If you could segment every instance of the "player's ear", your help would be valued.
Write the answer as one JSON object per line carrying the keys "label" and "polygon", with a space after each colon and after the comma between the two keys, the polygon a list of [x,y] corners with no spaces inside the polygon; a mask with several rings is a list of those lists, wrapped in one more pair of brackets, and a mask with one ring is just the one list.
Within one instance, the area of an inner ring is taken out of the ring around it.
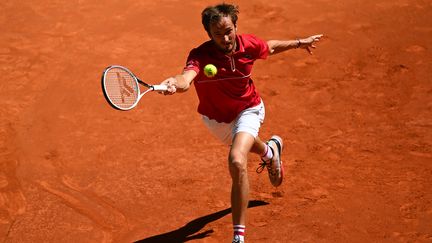
{"label": "player's ear", "polygon": [[214,39],[212,37],[210,28],[208,28],[207,30],[206,28],[206,33],[207,33],[210,39]]}

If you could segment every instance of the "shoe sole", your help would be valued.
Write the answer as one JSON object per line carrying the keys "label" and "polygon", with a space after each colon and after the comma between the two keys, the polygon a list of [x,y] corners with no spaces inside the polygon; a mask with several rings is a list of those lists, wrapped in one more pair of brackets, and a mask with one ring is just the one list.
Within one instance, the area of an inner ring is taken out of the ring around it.
{"label": "shoe sole", "polygon": [[279,158],[280,164],[280,168],[281,178],[280,183],[276,184],[278,185],[272,185],[276,187],[282,184],[284,175],[284,171],[283,164],[281,157],[282,152],[283,148],[283,139],[276,135],[274,135],[269,139],[275,143],[278,149]]}

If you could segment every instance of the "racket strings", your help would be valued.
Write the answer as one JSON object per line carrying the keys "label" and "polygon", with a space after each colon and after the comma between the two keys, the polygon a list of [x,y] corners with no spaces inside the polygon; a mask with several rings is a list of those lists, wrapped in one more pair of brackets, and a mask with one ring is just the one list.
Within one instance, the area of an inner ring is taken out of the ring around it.
{"label": "racket strings", "polygon": [[105,90],[111,102],[118,107],[126,109],[131,107],[137,102],[139,95],[139,88],[137,83],[134,77],[126,71],[122,69],[118,68],[112,68],[106,72],[105,77]]}

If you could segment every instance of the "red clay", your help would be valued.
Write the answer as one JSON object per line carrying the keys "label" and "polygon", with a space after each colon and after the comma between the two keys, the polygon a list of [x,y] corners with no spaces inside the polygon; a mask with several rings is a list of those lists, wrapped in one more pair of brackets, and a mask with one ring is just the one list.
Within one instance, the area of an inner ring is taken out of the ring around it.
{"label": "red clay", "polygon": [[[208,39],[200,23],[200,13],[209,1],[64,1],[36,1],[4,1],[0,2],[1,16],[0,58],[2,79],[0,89],[0,239],[4,242],[170,242],[230,242],[232,233],[229,203],[230,182],[226,159],[228,150],[207,132],[196,112],[197,99],[194,90],[170,97],[151,94],[143,98],[137,108],[129,112],[114,111],[105,101],[100,88],[100,74],[110,64],[125,65],[148,82],[158,82],[181,71],[189,50]],[[333,1],[325,0],[303,1],[236,1],[240,6],[239,32],[255,34],[264,39],[290,39],[321,33],[326,34],[312,56],[301,50],[289,51],[256,63],[253,76],[266,104],[267,116],[260,137],[267,138],[276,133],[285,139],[284,157],[286,177],[283,185],[276,189],[271,187],[267,175],[254,173],[260,158],[250,155],[251,207],[248,211],[247,242],[432,242],[432,84],[431,80],[432,56],[430,48],[432,3],[420,0],[370,1]]]}

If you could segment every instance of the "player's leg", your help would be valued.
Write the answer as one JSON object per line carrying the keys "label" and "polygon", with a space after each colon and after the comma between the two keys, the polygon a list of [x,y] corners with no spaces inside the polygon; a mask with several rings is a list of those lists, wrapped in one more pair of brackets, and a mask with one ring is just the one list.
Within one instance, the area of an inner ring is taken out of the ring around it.
{"label": "player's leg", "polygon": [[232,219],[235,237],[239,237],[244,238],[244,234],[246,219],[246,212],[248,204],[249,185],[247,167],[247,158],[251,148],[253,146],[255,138],[251,134],[244,132],[240,132],[234,135],[233,142],[229,154],[229,169],[232,180],[231,200],[232,214]]}
{"label": "player's leg", "polygon": [[213,134],[223,142],[230,146],[230,151],[228,160],[229,162],[229,169],[232,180],[231,198],[232,212],[232,217],[234,236],[234,240],[238,239],[240,243],[244,241],[246,211],[248,204],[249,184],[247,172],[247,157],[254,142],[254,136],[240,131],[232,132],[236,122],[228,124],[224,123],[219,123],[204,116],[203,117],[203,122]]}
{"label": "player's leg", "polygon": [[244,242],[244,238],[246,218],[246,212],[248,204],[249,185],[247,171],[247,163],[248,155],[254,145],[261,125],[264,119],[265,111],[263,103],[262,103],[254,107],[249,108],[243,111],[233,123],[232,136],[233,137],[229,157],[230,171],[232,179],[232,211],[234,235],[233,242]]}
{"label": "player's leg", "polygon": [[234,137],[232,145],[229,154],[229,169],[232,180],[232,198],[233,221],[234,224],[244,224],[245,222],[244,213],[246,210],[248,202],[248,194],[249,186],[247,170],[247,157],[250,150],[254,142],[253,136],[247,133],[243,132],[238,132]]}
{"label": "player's leg", "polygon": [[251,152],[259,155],[262,157],[262,156],[267,150],[267,144],[264,142],[258,137],[256,137],[253,145],[251,149]]}

